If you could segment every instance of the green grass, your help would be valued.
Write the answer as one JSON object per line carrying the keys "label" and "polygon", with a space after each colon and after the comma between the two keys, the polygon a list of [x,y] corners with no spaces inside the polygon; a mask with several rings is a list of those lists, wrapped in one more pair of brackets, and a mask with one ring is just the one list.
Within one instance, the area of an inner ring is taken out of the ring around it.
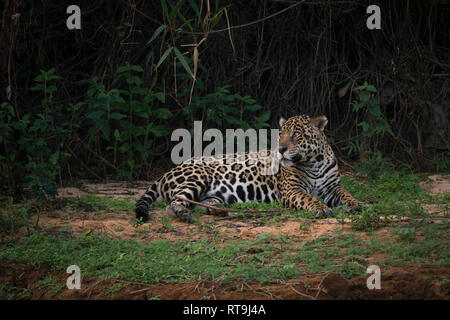
{"label": "green grass", "polygon": [[370,179],[362,180],[352,176],[346,176],[342,177],[342,182],[347,191],[360,200],[364,202],[373,202],[370,208],[365,209],[359,214],[350,214],[346,216],[351,219],[351,223],[354,230],[363,231],[372,231],[388,223],[401,217],[428,218],[429,215],[420,204],[425,203],[446,203],[445,201],[449,199],[449,194],[437,195],[433,195],[429,192],[420,188],[419,182],[425,178],[412,174],[399,171],[397,172],[382,173],[375,179]]}
{"label": "green grass", "polygon": [[[430,224],[422,223],[412,223],[406,226],[400,226],[392,229],[392,233],[397,236],[397,242],[393,242],[389,245],[382,249],[386,255],[385,263],[396,266],[404,265],[412,263],[435,263],[446,267],[450,267],[450,248],[448,245],[450,234],[449,224],[447,220],[442,222]],[[423,234],[419,238],[418,234]]]}
{"label": "green grass", "polygon": [[[154,241],[148,245],[135,242],[127,242],[120,240],[113,240],[96,236],[80,238],[46,236],[41,233],[34,233],[29,237],[23,238],[19,243],[9,242],[1,244],[0,260],[11,260],[28,263],[33,265],[42,264],[48,264],[59,270],[65,269],[68,265],[75,264],[80,267],[84,275],[91,275],[103,278],[117,278],[148,283],[164,281],[176,282],[199,279],[222,278],[229,281],[234,280],[252,280],[264,282],[274,279],[283,279],[294,278],[297,274],[297,270],[287,267],[281,262],[281,267],[268,267],[261,264],[262,258],[270,264],[272,252],[276,252],[276,247],[264,243],[259,240],[252,242],[243,241],[230,243],[226,246],[217,246],[213,243],[202,240],[198,242],[181,241],[177,242],[161,241]],[[258,247],[258,253],[253,254],[245,261],[238,260],[240,255],[244,255],[246,251]]]}

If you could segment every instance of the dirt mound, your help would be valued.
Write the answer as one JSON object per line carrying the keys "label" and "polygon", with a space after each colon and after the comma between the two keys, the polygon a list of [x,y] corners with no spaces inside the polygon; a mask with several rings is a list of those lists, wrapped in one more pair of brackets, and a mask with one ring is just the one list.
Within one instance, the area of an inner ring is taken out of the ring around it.
{"label": "dirt mound", "polygon": [[433,266],[419,266],[421,267],[396,268],[385,275],[381,274],[381,290],[368,290],[366,283],[366,278],[360,277],[348,280],[344,278],[339,274],[330,274],[323,282],[323,288],[320,298],[339,299],[436,299],[450,299],[450,283],[442,284],[439,280],[443,274],[449,275],[450,271],[448,268]]}
{"label": "dirt mound", "polygon": [[[18,263],[0,263],[0,282],[7,286],[16,299],[152,299],[244,299],[248,300],[255,299],[306,299],[310,300],[319,299],[450,299],[450,284],[438,281],[444,277],[449,278],[450,272],[448,268],[432,266],[423,266],[403,268],[396,268],[381,276],[381,290],[369,290],[366,286],[366,278],[358,277],[347,279],[336,273],[304,275],[299,279],[264,285],[256,283],[235,282],[226,284],[208,280],[199,280],[194,282],[157,284],[150,285],[142,283],[112,279],[104,280],[91,277],[82,277],[81,290],[68,290],[65,285],[68,274],[61,271],[53,271],[46,265],[36,266]],[[0,292],[0,298],[4,299],[8,297],[5,292]],[[52,282],[45,283],[41,280],[50,278]]]}

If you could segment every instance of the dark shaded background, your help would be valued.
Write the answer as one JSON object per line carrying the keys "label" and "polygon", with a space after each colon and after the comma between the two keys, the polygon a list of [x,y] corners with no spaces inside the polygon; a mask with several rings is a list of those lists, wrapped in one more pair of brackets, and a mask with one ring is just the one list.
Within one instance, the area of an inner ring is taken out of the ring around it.
{"label": "dark shaded background", "polygon": [[[199,47],[199,60],[202,66],[197,73],[204,86],[194,89],[193,95],[204,95],[228,84],[231,92],[250,96],[271,113],[270,125],[276,127],[280,115],[289,116],[304,113],[312,116],[324,114],[330,119],[327,134],[341,159],[358,160],[358,155],[349,156],[342,148],[361,136],[360,121],[370,121],[370,115],[352,112],[351,104],[357,97],[352,89],[366,82],[375,86],[383,115],[390,125],[394,135],[385,135],[379,145],[382,153],[396,163],[409,164],[420,170],[434,170],[433,161],[436,156],[448,154],[450,74],[450,53],[449,4],[444,1],[304,1],[299,5],[260,22],[227,30],[228,24],[233,27],[251,23],[294,5],[295,1],[210,1],[212,10],[228,5],[227,11],[210,33],[198,20],[187,0],[179,11],[192,22],[194,33],[184,26],[181,18],[175,18],[171,27],[183,29],[180,33],[163,32],[149,45],[145,45],[158,27],[169,23],[164,15],[159,1],[76,1],[82,12],[82,31],[69,31],[66,27],[66,8],[74,1],[49,1],[5,0],[0,8],[2,17],[0,35],[1,101],[7,101],[6,88],[11,87],[9,99],[19,118],[27,113],[39,112],[41,97],[30,89],[39,70],[55,67],[58,77],[55,105],[85,100],[90,78],[96,76],[108,87],[113,87],[116,69],[127,61],[144,68],[144,86],[166,93],[166,105],[175,116],[170,121],[157,120],[172,129],[192,126],[192,121],[183,116],[182,110],[190,103],[188,97],[178,95],[180,88],[192,86],[190,79],[174,78],[174,67],[169,63],[164,63],[156,70],[155,65],[167,47],[173,45],[192,58],[193,47],[181,45],[197,43],[207,34],[207,38]],[[82,163],[93,168],[103,166],[102,161],[79,146],[77,140],[68,138],[66,144],[79,155],[69,161],[75,173]],[[381,7],[382,30],[368,30],[366,26],[366,9],[372,3]],[[164,146],[166,140],[160,137],[149,167],[167,164],[170,153]],[[81,109],[77,120],[81,126],[78,135],[84,140],[83,113]],[[126,22],[131,26],[124,26],[125,36],[120,37],[117,27]],[[196,1],[205,17],[207,1]],[[106,149],[96,149],[104,158],[109,159]],[[147,170],[141,177],[151,178],[153,170]],[[67,177],[67,169],[63,165],[61,175]],[[248,113],[243,116],[251,118],[254,114]]]}

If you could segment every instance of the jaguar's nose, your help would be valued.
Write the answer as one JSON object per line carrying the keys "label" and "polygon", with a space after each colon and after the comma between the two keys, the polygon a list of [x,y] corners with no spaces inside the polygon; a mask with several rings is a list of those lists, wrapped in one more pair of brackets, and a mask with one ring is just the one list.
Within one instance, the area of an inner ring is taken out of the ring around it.
{"label": "jaguar's nose", "polygon": [[284,146],[280,146],[279,149],[280,154],[284,154],[284,153],[288,148]]}

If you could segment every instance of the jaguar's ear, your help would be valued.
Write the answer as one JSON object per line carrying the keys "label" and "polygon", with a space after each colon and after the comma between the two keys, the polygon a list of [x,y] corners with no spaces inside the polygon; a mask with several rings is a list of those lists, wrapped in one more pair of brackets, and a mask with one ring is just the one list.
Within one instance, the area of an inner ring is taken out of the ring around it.
{"label": "jaguar's ear", "polygon": [[281,117],[279,121],[279,125],[281,129],[283,125],[286,121],[286,119],[282,117]]}
{"label": "jaguar's ear", "polygon": [[315,127],[321,131],[322,133],[324,130],[324,129],[328,122],[328,120],[326,116],[318,116],[320,117],[313,118],[311,121],[311,125]]}

